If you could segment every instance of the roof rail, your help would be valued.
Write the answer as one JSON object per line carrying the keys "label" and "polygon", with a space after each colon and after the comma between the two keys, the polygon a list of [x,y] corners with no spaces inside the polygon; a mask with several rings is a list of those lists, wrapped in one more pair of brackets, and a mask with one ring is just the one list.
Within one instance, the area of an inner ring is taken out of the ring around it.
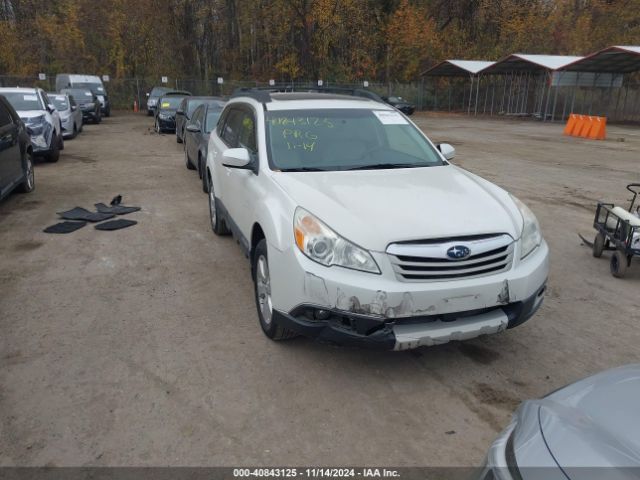
{"label": "roof rail", "polygon": [[346,87],[334,86],[295,86],[287,84],[259,87],[240,87],[235,89],[230,98],[242,96],[253,98],[262,103],[266,103],[271,102],[271,93],[287,93],[291,92],[308,93],[317,93],[340,94],[366,98],[382,103],[385,103],[383,99],[374,92],[365,89]]}

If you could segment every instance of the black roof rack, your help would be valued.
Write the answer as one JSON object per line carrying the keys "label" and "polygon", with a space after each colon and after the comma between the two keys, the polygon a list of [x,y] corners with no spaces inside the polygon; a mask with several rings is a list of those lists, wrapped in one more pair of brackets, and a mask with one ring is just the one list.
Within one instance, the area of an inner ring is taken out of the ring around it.
{"label": "black roof rack", "polygon": [[373,92],[365,89],[335,86],[295,86],[284,84],[279,85],[260,87],[244,87],[236,88],[230,97],[233,98],[243,96],[253,98],[262,103],[268,103],[272,101],[271,93],[313,93],[346,95],[370,99],[381,103],[385,103],[380,96]]}

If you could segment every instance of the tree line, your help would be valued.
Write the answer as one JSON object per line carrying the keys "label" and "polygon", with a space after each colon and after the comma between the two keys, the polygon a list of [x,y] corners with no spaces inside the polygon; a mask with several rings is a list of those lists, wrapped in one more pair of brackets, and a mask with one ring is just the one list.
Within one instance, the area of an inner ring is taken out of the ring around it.
{"label": "tree line", "polygon": [[208,81],[220,75],[226,78],[265,81],[273,77],[279,81],[327,79],[335,82],[378,81],[413,81],[427,67],[445,58],[494,60],[512,52],[583,55],[610,45],[640,45],[640,0],[0,0],[0,74],[25,76],[39,73],[76,72],[106,74],[116,77],[193,77]]}

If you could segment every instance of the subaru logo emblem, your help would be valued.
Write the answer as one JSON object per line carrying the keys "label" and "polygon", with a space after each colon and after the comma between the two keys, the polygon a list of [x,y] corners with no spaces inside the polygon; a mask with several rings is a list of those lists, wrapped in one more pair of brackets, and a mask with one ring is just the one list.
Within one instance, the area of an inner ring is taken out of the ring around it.
{"label": "subaru logo emblem", "polygon": [[469,248],[465,246],[461,245],[457,245],[452,247],[447,250],[447,256],[452,259],[456,260],[460,260],[465,258],[469,256],[471,252]]}

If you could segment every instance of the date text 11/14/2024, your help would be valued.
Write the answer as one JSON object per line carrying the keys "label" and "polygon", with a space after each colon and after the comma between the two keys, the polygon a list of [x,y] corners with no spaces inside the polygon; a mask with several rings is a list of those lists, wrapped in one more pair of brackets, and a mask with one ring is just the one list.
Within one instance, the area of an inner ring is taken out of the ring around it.
{"label": "date text 11/14/2024", "polygon": [[316,467],[312,468],[240,468],[232,470],[234,478],[239,478],[260,477],[265,478],[269,477],[276,478],[399,478],[400,474],[397,470],[382,468],[327,468]]}

